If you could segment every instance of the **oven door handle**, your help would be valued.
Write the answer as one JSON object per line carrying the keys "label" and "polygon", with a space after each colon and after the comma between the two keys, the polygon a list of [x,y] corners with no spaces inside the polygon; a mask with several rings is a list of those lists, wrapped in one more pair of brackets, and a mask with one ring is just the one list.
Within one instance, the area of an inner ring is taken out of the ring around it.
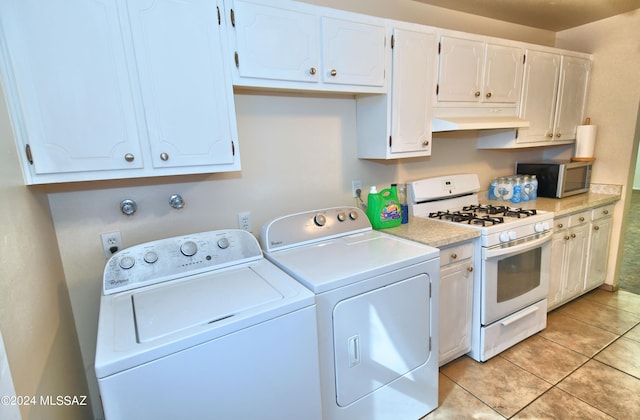
{"label": "oven door handle", "polygon": [[543,233],[540,237],[530,241],[526,241],[522,243],[511,246],[503,247],[498,247],[494,249],[483,249],[483,258],[485,260],[501,256],[508,254],[517,253],[525,251],[536,248],[545,243],[550,241],[552,237],[552,230],[547,232]]}

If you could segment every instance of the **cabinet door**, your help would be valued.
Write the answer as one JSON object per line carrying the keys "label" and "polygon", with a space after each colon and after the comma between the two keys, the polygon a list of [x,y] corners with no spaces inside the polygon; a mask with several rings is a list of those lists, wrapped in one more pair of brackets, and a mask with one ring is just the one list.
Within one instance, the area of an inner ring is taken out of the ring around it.
{"label": "cabinet door", "polygon": [[442,267],[440,274],[439,329],[439,364],[442,365],[467,352],[471,349],[471,326],[473,299],[473,267],[471,259]]}
{"label": "cabinet door", "polygon": [[447,37],[442,37],[441,44],[438,90],[438,102],[476,102],[480,99],[482,86],[484,51],[484,42],[478,41]]}
{"label": "cabinet door", "polygon": [[519,143],[528,142],[552,142],[554,121],[561,56],[557,54],[535,51],[528,51],[524,71],[524,77],[520,113],[521,118],[530,121],[530,127],[519,129]]}
{"label": "cabinet door", "polygon": [[588,241],[589,227],[588,223],[570,229],[564,238],[569,237],[566,253],[566,280],[563,286],[563,302],[580,294],[584,289],[584,276],[586,265],[586,257]]}
{"label": "cabinet door", "polygon": [[562,287],[564,282],[565,272],[565,257],[568,239],[564,237],[568,235],[566,231],[555,232],[552,238],[549,283],[548,301],[547,306],[549,310],[553,309],[562,303]]}
{"label": "cabinet door", "polygon": [[588,79],[590,71],[590,60],[575,57],[563,56],[562,61],[559,83],[559,89],[556,114],[554,134],[554,139],[559,140],[571,140],[576,138],[577,125],[582,124]]}
{"label": "cabinet door", "polygon": [[27,182],[37,181],[37,175],[140,168],[143,164],[134,109],[130,78],[123,47],[123,39],[115,0],[68,0],[62,1],[8,0],[0,2],[0,43],[5,52],[1,71],[11,114],[14,131],[23,148],[28,145],[33,155],[32,178],[27,173]]}
{"label": "cabinet door", "polygon": [[349,21],[335,18],[323,17],[321,21],[322,29],[322,60],[323,64],[322,79],[325,83],[374,86],[385,86],[385,30],[383,26],[360,22]]}
{"label": "cabinet door", "polygon": [[233,4],[233,11],[238,62],[237,64],[239,75],[243,77],[304,82],[319,82],[319,27],[318,18],[312,14],[243,1],[235,0]]}
{"label": "cabinet door", "polygon": [[208,0],[129,0],[128,5],[136,58],[154,167],[169,167],[229,164],[234,162],[234,147],[232,143],[232,123],[229,115],[234,109],[231,82],[225,73],[223,65],[224,60],[216,2]]}
{"label": "cabinet door", "polygon": [[483,102],[516,104],[519,98],[522,83],[523,67],[523,59],[524,53],[522,49],[515,47],[491,44],[487,44],[484,71],[484,83],[483,92],[481,97]]}
{"label": "cabinet door", "polygon": [[588,290],[604,283],[606,279],[606,274],[612,224],[612,217],[602,218],[591,223],[589,261],[585,279],[585,290]]}
{"label": "cabinet door", "polygon": [[424,155],[429,155],[431,148],[431,96],[433,92],[435,72],[434,61],[437,38],[435,34],[399,29],[394,29],[393,36],[393,68],[391,93],[392,97],[391,116],[392,132],[391,153],[418,151],[424,152]]}

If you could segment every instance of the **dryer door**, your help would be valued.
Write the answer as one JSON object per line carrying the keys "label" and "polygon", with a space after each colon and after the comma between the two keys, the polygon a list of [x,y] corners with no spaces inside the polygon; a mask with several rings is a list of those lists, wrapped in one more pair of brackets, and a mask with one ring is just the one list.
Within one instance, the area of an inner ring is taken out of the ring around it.
{"label": "dryer door", "polygon": [[431,330],[429,284],[429,278],[425,273],[339,302],[334,308],[333,318],[337,404],[344,407],[426,363],[430,357],[429,339]]}

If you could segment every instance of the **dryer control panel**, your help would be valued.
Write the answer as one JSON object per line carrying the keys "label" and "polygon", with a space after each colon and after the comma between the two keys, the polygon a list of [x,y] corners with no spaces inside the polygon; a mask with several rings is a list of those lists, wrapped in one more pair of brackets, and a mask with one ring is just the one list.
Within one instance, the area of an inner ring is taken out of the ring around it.
{"label": "dryer control panel", "polygon": [[110,294],[177,279],[187,276],[220,269],[239,264],[262,259],[263,255],[257,240],[252,234],[243,230],[230,229],[197,233],[158,240],[141,244],[127,248],[113,255],[106,264],[103,277],[103,294]]}

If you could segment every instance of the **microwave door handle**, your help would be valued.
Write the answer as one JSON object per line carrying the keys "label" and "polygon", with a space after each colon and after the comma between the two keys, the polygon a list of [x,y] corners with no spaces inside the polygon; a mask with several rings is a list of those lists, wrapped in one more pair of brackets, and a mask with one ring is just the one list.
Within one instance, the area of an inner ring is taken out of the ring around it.
{"label": "microwave door handle", "polygon": [[501,256],[508,254],[517,253],[525,251],[536,248],[545,243],[551,240],[552,230],[544,233],[541,237],[534,240],[525,242],[517,245],[505,247],[504,248],[500,247],[496,249],[483,249],[483,258],[485,260]]}

